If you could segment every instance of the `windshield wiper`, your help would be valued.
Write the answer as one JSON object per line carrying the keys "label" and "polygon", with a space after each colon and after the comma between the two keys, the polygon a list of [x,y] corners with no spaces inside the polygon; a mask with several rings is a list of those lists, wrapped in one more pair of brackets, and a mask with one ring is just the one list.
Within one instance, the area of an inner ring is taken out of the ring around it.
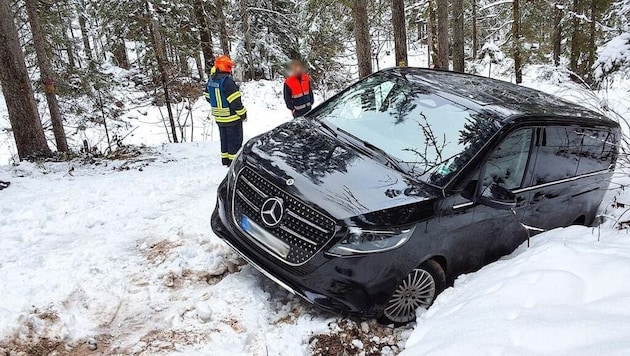
{"label": "windshield wiper", "polygon": [[317,122],[320,126],[322,128],[329,132],[334,136],[336,137],[338,136],[337,131],[336,129],[327,124],[320,120],[321,121],[317,121]]}
{"label": "windshield wiper", "polygon": [[341,132],[345,135],[351,138],[356,141],[360,142],[365,148],[369,149],[372,153],[376,153],[383,158],[389,163],[396,169],[402,172],[407,172],[401,165],[401,161],[391,156],[389,153],[367,141],[363,140],[347,131],[337,127],[337,131]]}

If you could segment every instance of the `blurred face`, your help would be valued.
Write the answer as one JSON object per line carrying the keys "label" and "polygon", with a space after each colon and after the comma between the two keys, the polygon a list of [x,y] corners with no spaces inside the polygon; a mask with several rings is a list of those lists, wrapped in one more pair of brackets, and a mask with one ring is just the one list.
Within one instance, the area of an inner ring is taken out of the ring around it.
{"label": "blurred face", "polygon": [[293,62],[295,63],[291,63],[289,68],[290,70],[290,74],[293,75],[300,75],[304,73],[304,67],[301,63],[297,62]]}

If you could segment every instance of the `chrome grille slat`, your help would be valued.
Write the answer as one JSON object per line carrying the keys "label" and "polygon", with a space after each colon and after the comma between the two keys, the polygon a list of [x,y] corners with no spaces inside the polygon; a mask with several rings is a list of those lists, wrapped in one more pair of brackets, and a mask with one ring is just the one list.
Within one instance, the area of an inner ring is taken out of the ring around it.
{"label": "chrome grille slat", "polygon": [[256,192],[262,197],[264,198],[268,198],[268,195],[267,195],[259,189],[247,179],[245,177],[241,177],[241,180],[247,184]]}
{"label": "chrome grille slat", "polygon": [[[336,225],[335,221],[304,203],[288,193],[259,174],[252,168],[247,166],[238,173],[236,180],[233,199],[232,213],[235,224],[240,228],[244,216],[266,230],[291,247],[289,253],[286,257],[274,256],[284,263],[293,266],[300,266],[309,260],[327,244],[336,232]],[[269,227],[262,221],[260,209],[268,198],[278,198],[283,201],[284,217],[278,226]],[[270,249],[258,243],[263,248]]]}
{"label": "chrome grille slat", "polygon": [[326,230],[307,220],[298,215],[291,211],[287,211],[286,213],[291,216],[312,227],[322,232],[327,233],[327,231]]}
{"label": "chrome grille slat", "polygon": [[239,197],[253,209],[257,210],[261,209],[258,207],[247,198],[239,191],[237,191],[236,194],[238,194]]}
{"label": "chrome grille slat", "polygon": [[281,225],[280,228],[281,229],[284,231],[309,243],[316,246],[317,244],[317,243],[297,233],[290,229],[285,226]]}

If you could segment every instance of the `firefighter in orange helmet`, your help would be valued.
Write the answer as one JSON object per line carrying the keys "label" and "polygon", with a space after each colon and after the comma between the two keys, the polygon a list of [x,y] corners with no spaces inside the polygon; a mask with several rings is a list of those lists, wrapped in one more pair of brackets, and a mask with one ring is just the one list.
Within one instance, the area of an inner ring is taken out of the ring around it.
{"label": "firefighter in orange helmet", "polygon": [[219,127],[221,146],[222,165],[229,166],[242,146],[243,138],[243,123],[247,118],[247,112],[242,102],[240,89],[233,79],[232,74],[234,63],[227,55],[217,57],[214,63],[214,72],[211,74],[206,87],[205,97],[212,107],[211,113]]}

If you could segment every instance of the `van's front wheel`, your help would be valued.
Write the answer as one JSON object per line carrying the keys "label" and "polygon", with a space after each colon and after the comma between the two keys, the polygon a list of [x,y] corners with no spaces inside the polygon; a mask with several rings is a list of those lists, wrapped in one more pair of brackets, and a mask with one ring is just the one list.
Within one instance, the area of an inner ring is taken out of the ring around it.
{"label": "van's front wheel", "polygon": [[397,324],[404,324],[414,321],[416,317],[416,310],[420,308],[428,308],[433,302],[439,293],[444,290],[446,282],[445,274],[440,264],[433,260],[428,260],[408,274],[401,282],[388,302],[383,313],[383,318],[392,323]]}

